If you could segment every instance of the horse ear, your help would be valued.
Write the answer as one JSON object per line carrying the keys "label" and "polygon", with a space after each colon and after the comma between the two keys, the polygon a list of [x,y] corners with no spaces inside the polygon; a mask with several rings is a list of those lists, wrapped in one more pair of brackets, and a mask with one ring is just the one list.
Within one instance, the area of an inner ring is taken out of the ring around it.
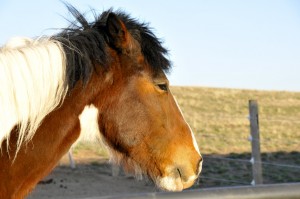
{"label": "horse ear", "polygon": [[125,48],[128,40],[128,32],[126,28],[124,23],[113,13],[110,13],[107,19],[106,25],[106,29],[109,40],[109,43],[115,48],[119,50],[121,50]]}

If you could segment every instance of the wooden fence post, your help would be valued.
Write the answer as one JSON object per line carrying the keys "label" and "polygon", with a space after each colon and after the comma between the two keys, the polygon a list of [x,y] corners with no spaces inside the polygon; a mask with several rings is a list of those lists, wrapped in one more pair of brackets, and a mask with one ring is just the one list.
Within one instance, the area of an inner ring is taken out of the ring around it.
{"label": "wooden fence post", "polygon": [[249,100],[249,106],[250,126],[251,140],[252,152],[252,156],[251,160],[252,166],[253,180],[253,184],[255,185],[259,184],[263,184],[262,169],[261,159],[260,148],[260,144],[259,125],[258,106],[257,101],[255,100]]}

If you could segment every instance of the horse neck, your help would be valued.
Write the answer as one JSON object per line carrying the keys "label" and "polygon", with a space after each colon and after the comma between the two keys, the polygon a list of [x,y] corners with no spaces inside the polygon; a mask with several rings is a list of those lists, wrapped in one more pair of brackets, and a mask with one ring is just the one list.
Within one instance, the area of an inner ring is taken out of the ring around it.
{"label": "horse neck", "polygon": [[[0,198],[11,198],[12,194],[15,198],[22,198],[29,193],[32,188],[37,184],[39,180],[46,176],[56,165],[63,155],[68,151],[72,144],[76,141],[80,134],[81,129],[79,120],[79,116],[86,105],[90,104],[103,88],[101,83],[102,81],[99,75],[93,73],[87,85],[84,85],[79,81],[71,91],[70,91],[61,105],[45,117],[42,123],[37,130],[31,141],[27,143],[23,143],[15,159],[13,158],[16,150],[17,135],[17,131],[13,131],[9,143],[10,148],[2,147],[2,153],[0,156]],[[3,147],[8,143],[2,143]]]}

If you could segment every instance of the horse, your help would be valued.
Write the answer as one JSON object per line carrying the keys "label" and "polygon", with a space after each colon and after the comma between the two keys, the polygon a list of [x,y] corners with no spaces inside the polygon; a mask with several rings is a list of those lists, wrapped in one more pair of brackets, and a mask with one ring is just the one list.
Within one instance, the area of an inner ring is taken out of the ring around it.
{"label": "horse", "polygon": [[149,177],[159,189],[167,191],[179,191],[191,187],[201,172],[202,160],[193,132],[185,120],[179,107],[169,88],[169,82],[166,75],[171,68],[171,63],[168,57],[168,50],[163,46],[162,41],[155,36],[148,24],[140,22],[123,11],[114,11],[110,9],[101,13],[91,22],[73,6],[66,5],[75,20],[70,26],[51,36],[44,36],[32,39],[26,38],[13,39],[0,49],[0,171],[0,198],[13,199],[26,197],[34,188],[37,183],[51,171],[80,135],[81,125],[79,117],[86,106],[94,108],[96,126],[100,132],[116,163],[122,165],[126,171],[140,174]]}

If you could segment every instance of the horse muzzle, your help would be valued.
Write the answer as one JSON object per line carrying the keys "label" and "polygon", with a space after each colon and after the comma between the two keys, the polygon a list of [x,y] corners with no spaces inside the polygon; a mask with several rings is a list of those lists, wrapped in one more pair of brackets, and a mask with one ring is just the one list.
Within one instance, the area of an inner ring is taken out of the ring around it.
{"label": "horse muzzle", "polygon": [[181,191],[190,187],[194,184],[196,180],[199,176],[201,172],[202,168],[202,159],[200,156],[200,160],[198,163],[198,167],[197,165],[196,170],[191,167],[185,166],[187,165],[175,166],[170,166],[165,169],[165,176],[163,177],[157,177],[156,181],[156,184],[160,189],[168,191]]}

